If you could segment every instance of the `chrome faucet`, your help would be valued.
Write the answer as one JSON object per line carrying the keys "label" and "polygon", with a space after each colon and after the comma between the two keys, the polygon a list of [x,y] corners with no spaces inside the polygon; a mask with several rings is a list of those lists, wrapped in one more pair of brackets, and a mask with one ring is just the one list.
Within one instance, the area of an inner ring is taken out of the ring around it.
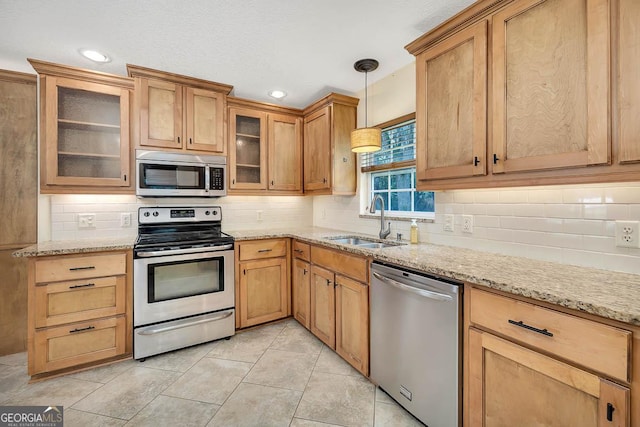
{"label": "chrome faucet", "polygon": [[369,211],[370,213],[374,214],[376,210],[376,201],[379,200],[381,207],[381,226],[379,234],[380,239],[384,239],[391,233],[390,228],[390,223],[389,221],[388,226],[385,230],[384,209],[384,201],[382,197],[377,193],[372,200]]}

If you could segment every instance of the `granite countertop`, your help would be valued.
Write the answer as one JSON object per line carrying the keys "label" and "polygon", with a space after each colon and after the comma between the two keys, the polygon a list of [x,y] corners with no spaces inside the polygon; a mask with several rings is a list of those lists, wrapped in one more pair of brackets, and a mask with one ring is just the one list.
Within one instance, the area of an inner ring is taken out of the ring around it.
{"label": "granite countertop", "polygon": [[[360,255],[369,256],[376,260],[462,281],[483,285],[487,287],[589,313],[635,325],[640,325],[640,275],[588,268],[454,247],[429,244],[407,244],[379,249],[372,249],[337,243],[327,237],[361,236],[371,238],[371,236],[331,229],[314,227],[284,229],[237,231],[226,231],[238,241],[288,237],[314,244],[318,244]],[[114,250],[125,250],[133,248],[135,237],[121,238],[42,242],[14,252],[15,257],[27,257],[57,255]]]}
{"label": "granite countertop", "polygon": [[592,314],[640,326],[640,275],[622,273],[491,253],[461,248],[429,244],[406,245],[376,249],[360,248],[356,246],[336,243],[326,237],[350,236],[361,234],[314,227],[300,229],[248,231],[229,232],[239,241],[244,240],[285,237],[292,237],[306,242],[320,244],[353,253],[372,257],[376,260],[386,262],[436,275],[473,283]]}
{"label": "granite countertop", "polygon": [[114,250],[125,250],[133,248],[135,237],[122,237],[118,238],[84,239],[78,240],[50,241],[38,243],[19,250],[13,253],[13,257],[32,257],[83,253]]}

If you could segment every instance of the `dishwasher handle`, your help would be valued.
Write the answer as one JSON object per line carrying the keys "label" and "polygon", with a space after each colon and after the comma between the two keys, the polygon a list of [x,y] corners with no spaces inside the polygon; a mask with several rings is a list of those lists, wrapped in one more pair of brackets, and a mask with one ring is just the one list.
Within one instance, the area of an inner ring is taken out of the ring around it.
{"label": "dishwasher handle", "polygon": [[376,272],[373,272],[374,277],[384,282],[401,290],[408,291],[423,297],[435,300],[442,301],[452,301],[453,297],[450,295],[440,293],[426,290],[407,285],[395,280],[382,275]]}

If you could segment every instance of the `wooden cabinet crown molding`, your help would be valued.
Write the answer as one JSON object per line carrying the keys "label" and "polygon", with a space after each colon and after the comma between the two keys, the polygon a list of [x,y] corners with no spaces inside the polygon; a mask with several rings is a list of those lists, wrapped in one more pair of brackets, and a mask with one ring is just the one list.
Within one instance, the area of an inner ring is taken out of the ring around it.
{"label": "wooden cabinet crown molding", "polygon": [[478,20],[491,14],[514,0],[479,0],[472,4],[468,7],[412,42],[406,45],[405,48],[408,52],[414,55],[420,54],[434,44],[439,42],[462,29],[478,21]]}
{"label": "wooden cabinet crown molding", "polygon": [[0,69],[0,81],[4,81],[8,82],[17,83],[31,84],[35,85],[37,82],[37,75],[32,74]]}
{"label": "wooden cabinet crown molding", "polygon": [[306,107],[303,111],[305,116],[318,110],[329,105],[336,104],[341,104],[347,106],[356,107],[361,99],[353,97],[336,93],[330,93],[321,99]]}
{"label": "wooden cabinet crown molding", "polygon": [[29,62],[38,74],[50,75],[60,77],[85,81],[119,87],[132,90],[134,89],[134,80],[129,77],[115,75],[98,71],[74,67],[27,58]]}
{"label": "wooden cabinet crown molding", "polygon": [[268,103],[255,101],[247,99],[229,96],[227,98],[227,107],[237,107],[261,110],[268,113],[273,113],[290,115],[294,115],[302,117],[304,110],[279,105]]}
{"label": "wooden cabinet crown molding", "polygon": [[168,81],[185,86],[215,91],[227,95],[232,91],[233,86],[225,84],[168,72],[130,64],[127,64],[127,72],[130,77],[137,77],[163,80]]}

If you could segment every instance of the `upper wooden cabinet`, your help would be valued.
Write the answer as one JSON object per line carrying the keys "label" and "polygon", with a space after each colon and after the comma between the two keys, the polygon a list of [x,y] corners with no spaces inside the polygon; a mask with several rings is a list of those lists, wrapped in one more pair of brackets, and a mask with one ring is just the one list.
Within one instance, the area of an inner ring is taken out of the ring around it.
{"label": "upper wooden cabinet", "polygon": [[521,0],[512,3],[496,13],[492,18],[493,110],[493,151],[494,156],[493,173],[501,173],[606,164],[610,163],[609,120],[609,0]]}
{"label": "upper wooden cabinet", "polygon": [[640,163],[640,79],[638,79],[638,71],[640,67],[640,25],[640,3],[636,0],[619,0],[618,25],[618,46],[617,93],[617,103],[619,124],[617,137],[619,150],[617,159],[620,164]]}
{"label": "upper wooden cabinet", "polygon": [[640,54],[637,23],[640,18],[640,6],[632,0],[480,0],[405,48],[416,56],[417,84],[416,112],[417,128],[417,164],[418,186],[422,190],[624,181],[640,179],[640,127],[637,118],[640,112],[640,98],[636,76]]}
{"label": "upper wooden cabinet", "polygon": [[356,191],[356,155],[350,150],[350,133],[356,128],[357,114],[357,107],[359,99],[333,93],[304,109],[304,193],[320,194],[353,195]]}
{"label": "upper wooden cabinet", "polygon": [[231,193],[256,194],[272,193],[277,194],[302,194],[302,111],[268,104],[229,97],[229,182]]}
{"label": "upper wooden cabinet", "polygon": [[40,76],[40,97],[41,189],[41,193],[82,192],[133,192],[131,185],[129,129],[130,93],[133,88],[133,79],[29,59],[31,64]]}
{"label": "upper wooden cabinet", "polygon": [[417,147],[416,159],[418,180],[425,180],[482,175],[486,174],[487,168],[486,162],[487,68],[487,21],[482,21],[467,28],[417,56],[416,61],[416,71],[418,78],[416,114],[417,120],[417,139],[422,142]]}
{"label": "upper wooden cabinet", "polygon": [[226,154],[225,127],[226,96],[230,93],[232,86],[150,69],[128,64],[127,68],[130,76],[135,78],[137,91],[136,96],[134,120],[138,145],[142,147],[153,147],[176,150],[189,150],[222,154]]}

